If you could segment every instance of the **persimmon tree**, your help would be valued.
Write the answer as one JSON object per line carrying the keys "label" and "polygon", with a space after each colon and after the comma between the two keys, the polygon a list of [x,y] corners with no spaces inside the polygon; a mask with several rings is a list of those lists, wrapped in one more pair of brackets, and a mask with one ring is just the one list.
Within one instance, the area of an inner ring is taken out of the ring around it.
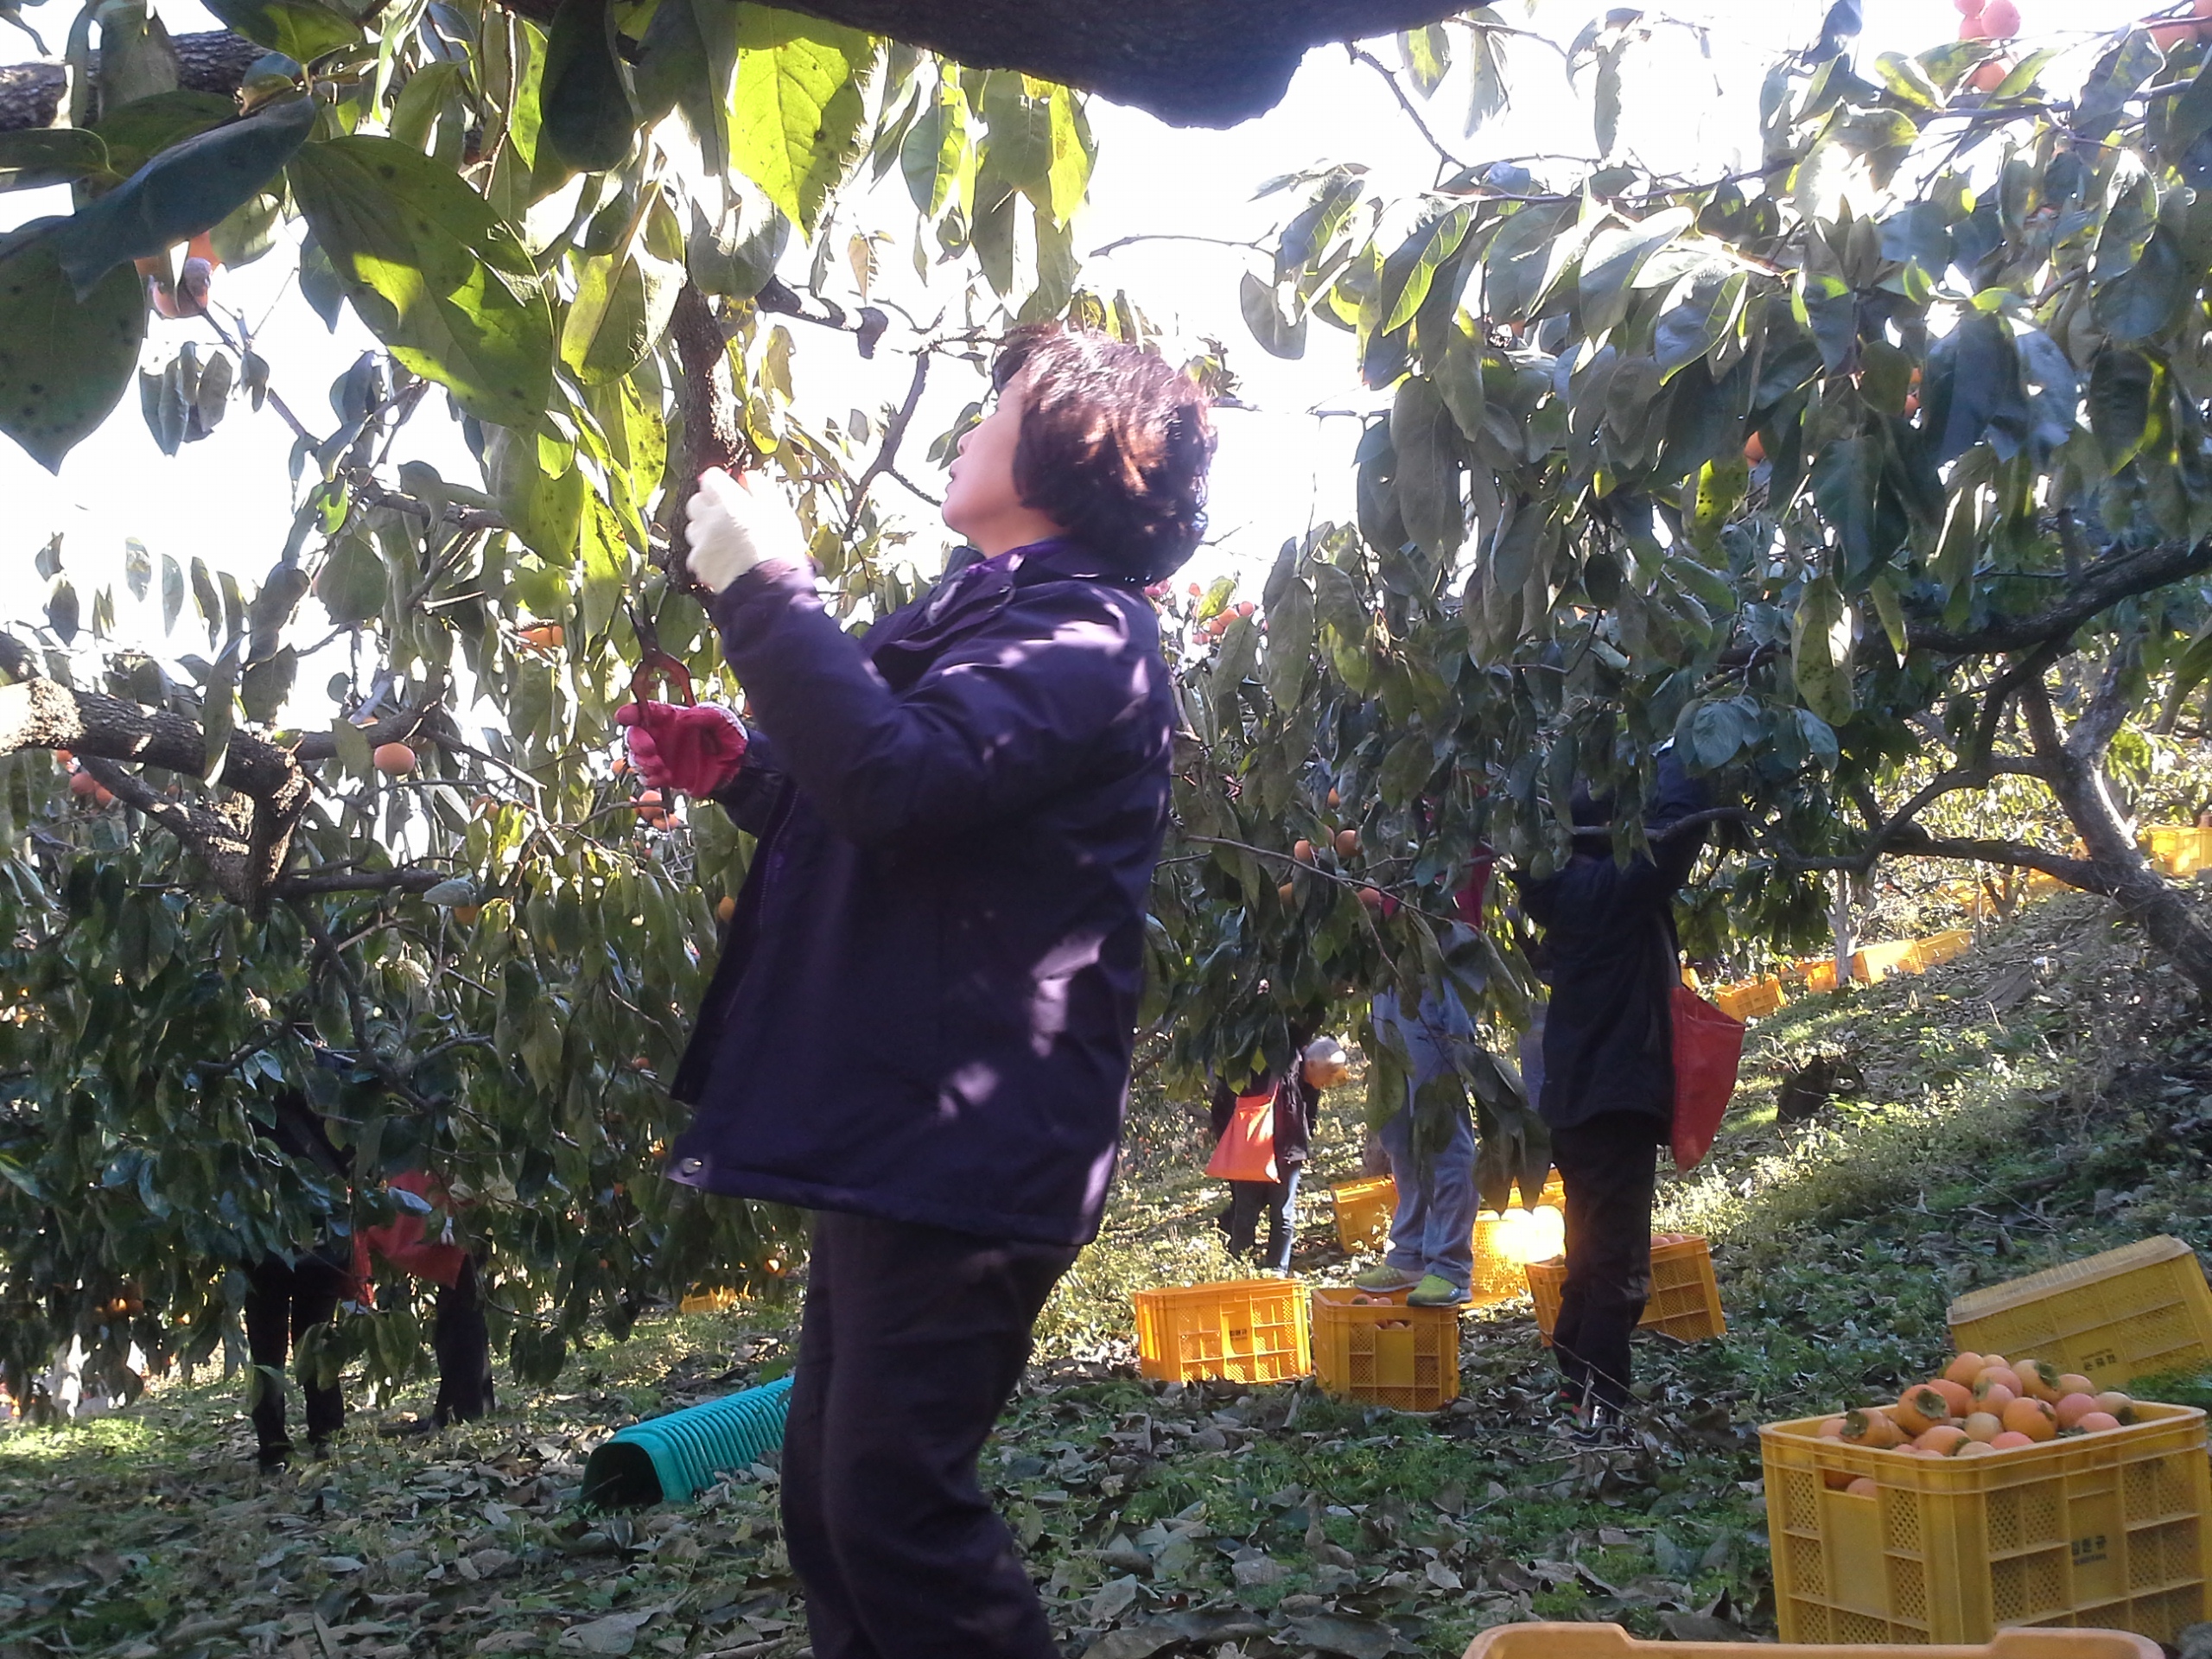
{"label": "persimmon tree", "polygon": [[[1215,903],[1162,910],[1179,1006],[1229,1019],[1259,988],[1434,981],[1446,904],[1489,855],[1540,876],[1566,855],[1575,786],[1617,793],[1616,853],[1647,844],[1638,805],[1667,741],[1717,790],[1702,936],[1811,945],[1825,932],[1827,882],[1904,856],[2042,872],[2111,898],[2188,979],[2212,992],[2212,937],[2183,893],[2148,864],[2121,802],[2212,671],[2207,277],[2212,264],[2212,80],[2196,22],[2131,28],[2069,57],[2029,44],[1975,39],[1857,63],[1842,38],[1773,65],[1759,98],[1763,152],[1729,176],[1655,175],[1622,146],[1619,116],[1656,15],[1605,13],[1564,52],[1592,108],[1598,166],[1578,172],[1461,162],[1436,135],[1447,79],[1482,124],[1523,79],[1531,50],[1481,9],[1403,38],[1398,70],[1364,53],[1439,152],[1433,187],[1402,200],[1374,193],[1357,157],[1278,181],[1293,206],[1241,290],[1254,338],[1278,356],[1343,349],[1389,405],[1366,421],[1357,454],[1357,521],[1289,543],[1249,615],[1224,591],[1198,600],[1176,872]],[[1508,1026],[1529,982],[1503,881],[1467,953]],[[2024,790],[2080,844],[2016,833],[2002,798]]]}
{"label": "persimmon tree", "polygon": [[[0,1023],[0,1357],[20,1380],[73,1331],[114,1367],[129,1344],[204,1354],[231,1328],[245,1262],[389,1217],[385,1174],[429,1167],[465,1235],[491,1251],[493,1306],[520,1376],[550,1376],[570,1344],[703,1280],[769,1287],[804,1247],[792,1214],[700,1200],[656,1173],[678,1115],[664,1093],[749,846],[718,814],[641,793],[620,765],[612,709],[683,681],[734,701],[701,607],[677,579],[687,481],[705,464],[752,464],[792,489],[835,602],[857,625],[910,594],[918,579],[882,496],[945,456],[910,432],[933,367],[981,391],[987,342],[1013,321],[1080,308],[1103,327],[1140,328],[1132,308],[1077,296],[1071,233],[1094,149],[1079,95],[1010,70],[976,70],[819,19],[727,3],[568,3],[543,16],[467,2],[350,10],[304,0],[241,0],[216,10],[254,50],[181,53],[143,9],[87,6],[71,31],[57,124],[0,132],[0,188],[68,184],[75,207],[0,237],[0,431],[50,467],[105,420],[144,420],[181,466],[221,418],[278,423],[291,435],[292,532],[253,580],[133,548],[120,592],[94,588],[64,543],[22,547],[10,594],[44,594],[0,639],[0,975],[9,1014]],[[380,344],[331,386],[329,414],[289,406],[214,271],[263,258],[296,262],[296,297],[333,325],[348,307]],[[794,329],[885,366],[885,406],[830,422],[803,417],[793,382]],[[389,1382],[419,1364],[418,1324],[404,1287],[333,1339]],[[456,419],[479,470],[465,479],[391,459],[409,423]],[[286,1106],[312,1108],[351,1166],[350,1179],[280,1152],[270,1132]],[[912,256],[926,315],[883,296],[882,260]],[[171,348],[158,372],[138,370],[149,333]]]}

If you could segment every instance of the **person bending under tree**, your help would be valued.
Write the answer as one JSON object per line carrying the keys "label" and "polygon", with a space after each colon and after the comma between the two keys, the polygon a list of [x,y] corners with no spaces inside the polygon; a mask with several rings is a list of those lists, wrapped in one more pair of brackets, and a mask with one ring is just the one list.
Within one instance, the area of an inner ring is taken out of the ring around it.
{"label": "person bending under tree", "polygon": [[1675,1104],[1671,1001],[1681,969],[1672,904],[1705,842],[1701,826],[1669,833],[1669,824],[1710,804],[1706,786],[1689,778],[1670,744],[1659,752],[1655,792],[1644,813],[1651,852],[1618,864],[1608,830],[1614,804],[1579,787],[1570,809],[1578,833],[1572,857],[1553,877],[1521,881],[1523,910],[1541,928],[1552,989],[1544,1026],[1539,1110],[1551,1133],[1553,1157],[1565,1188],[1567,1276],[1552,1345],[1555,1361],[1586,1432],[1610,1433],[1630,1399],[1631,1338],[1649,1296],[1650,1226],[1658,1147],[1669,1139]]}
{"label": "person bending under tree", "polygon": [[1198,545],[1213,437],[1205,394],[1159,358],[1096,334],[1033,327],[1011,334],[995,363],[995,408],[961,439],[942,515],[974,547],[931,593],[852,638],[822,606],[800,526],[771,489],[709,471],[689,505],[690,556],[757,728],[748,736],[727,711],[647,703],[619,711],[645,782],[716,798],[759,842],[674,1092],[698,1112],[672,1150],[672,1178],[716,1192],[793,1204],[817,1211],[783,1467],[782,1516],[817,1659],[1055,1659],[1058,1650],[1010,1533],[982,1494],[976,1457],[1026,1363],[1034,1316],[1098,1224],[1117,1153],[1140,994],[1147,893],[1168,817],[1174,702],[1146,587],[1171,575]]}

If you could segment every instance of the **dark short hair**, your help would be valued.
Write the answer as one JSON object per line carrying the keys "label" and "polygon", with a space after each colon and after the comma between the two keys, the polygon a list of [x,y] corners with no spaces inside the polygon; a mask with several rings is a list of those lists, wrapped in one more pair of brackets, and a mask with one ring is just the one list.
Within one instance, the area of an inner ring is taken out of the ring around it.
{"label": "dark short hair", "polygon": [[1014,461],[1014,480],[1023,504],[1047,514],[1076,537],[1149,582],[1169,575],[1195,551],[1204,532],[1206,474],[1215,448],[1207,395],[1198,384],[1156,355],[1096,332],[1049,323],[1019,327],[1005,338],[992,370],[994,385],[1001,390],[1025,368],[1029,369],[1028,397]]}

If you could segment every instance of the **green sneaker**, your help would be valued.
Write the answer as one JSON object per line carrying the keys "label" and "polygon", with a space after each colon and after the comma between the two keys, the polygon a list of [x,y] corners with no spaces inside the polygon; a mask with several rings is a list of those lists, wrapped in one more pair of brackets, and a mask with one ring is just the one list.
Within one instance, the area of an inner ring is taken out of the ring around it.
{"label": "green sneaker", "polygon": [[1424,1276],[1406,1298],[1408,1306],[1428,1307],[1456,1307],[1465,1302],[1467,1298],[1448,1281],[1438,1274],[1430,1274]]}
{"label": "green sneaker", "polygon": [[1404,1272],[1387,1264],[1382,1264],[1357,1274],[1352,1281],[1353,1285],[1363,1291],[1389,1294],[1408,1289],[1420,1282],[1419,1276]]}

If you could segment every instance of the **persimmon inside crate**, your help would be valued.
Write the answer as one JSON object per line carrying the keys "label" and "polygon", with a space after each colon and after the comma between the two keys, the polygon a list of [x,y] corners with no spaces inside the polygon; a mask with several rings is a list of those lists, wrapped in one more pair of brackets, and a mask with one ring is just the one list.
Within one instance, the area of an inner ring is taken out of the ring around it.
{"label": "persimmon inside crate", "polygon": [[2170,1236],[2158,1236],[2018,1279],[1967,1293],[1951,1302],[1946,1317],[1959,1350],[2037,1358],[2088,1376],[2105,1389],[2125,1389],[2135,1377],[2212,1365],[2212,1293],[2200,1261],[2187,1243]]}
{"label": "persimmon inside crate", "polygon": [[[1549,1174],[1532,1205],[1517,1187],[1513,1194],[1530,1215],[1512,1217],[1486,1209],[1478,1213],[1473,1227],[1470,1304],[1481,1306],[1513,1298],[1526,1293],[1525,1263],[1533,1256],[1547,1256],[1556,1252],[1564,1237],[1564,1185],[1555,1170]],[[1534,1215],[1539,1210],[1552,1212],[1548,1217]]]}
{"label": "persimmon inside crate", "polygon": [[[1638,1328],[1659,1332],[1687,1343],[1724,1335],[1726,1327],[1707,1242],[1698,1236],[1658,1236],[1651,1248],[1651,1287]],[[1557,1322],[1567,1269],[1564,1256],[1527,1264],[1526,1275],[1541,1338],[1549,1344]]]}
{"label": "persimmon inside crate", "polygon": [[1457,1308],[1408,1306],[1403,1292],[1385,1297],[1349,1287],[1316,1287],[1313,1292],[1312,1338],[1314,1374],[1324,1390],[1334,1396],[1403,1411],[1433,1412],[1459,1396],[1459,1322]]}
{"label": "persimmon inside crate", "polygon": [[1398,1198],[1394,1179],[1388,1174],[1338,1184],[1332,1188],[1339,1244],[1347,1253],[1373,1248],[1386,1240]]}
{"label": "persimmon inside crate", "polygon": [[[1771,1424],[1760,1428],[1780,1637],[1785,1642],[1986,1642],[2001,1626],[2034,1624],[2123,1629],[2171,1643],[2183,1627],[2204,1620],[2212,1559],[2205,1414],[2192,1408],[2137,1402],[2137,1423],[1970,1459],[1921,1457],[1821,1439],[1821,1417]],[[1871,1495],[1840,1489],[1862,1475],[1874,1482]]]}
{"label": "persimmon inside crate", "polygon": [[1134,1294],[1141,1373],[1150,1379],[1175,1382],[1211,1377],[1244,1382],[1274,1382],[1301,1377],[1312,1370],[1307,1297],[1305,1287],[1293,1280],[1258,1279],[1144,1290]]}

